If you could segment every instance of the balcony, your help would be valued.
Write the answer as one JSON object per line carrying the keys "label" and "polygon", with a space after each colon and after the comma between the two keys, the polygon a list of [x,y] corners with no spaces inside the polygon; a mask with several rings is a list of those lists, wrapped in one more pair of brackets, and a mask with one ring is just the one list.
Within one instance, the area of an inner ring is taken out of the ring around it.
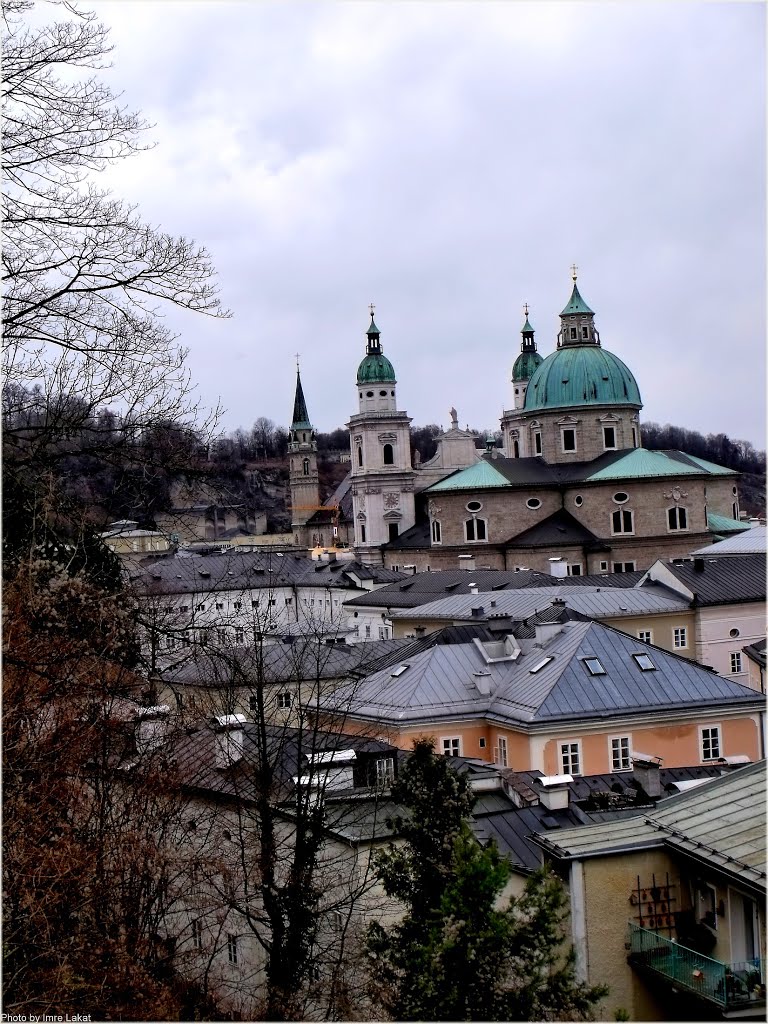
{"label": "balcony", "polygon": [[635,968],[666,980],[679,991],[688,993],[718,1008],[724,1016],[764,1017],[765,1003],[765,964],[759,959],[737,963],[724,963],[706,956],[654,932],[630,923],[628,962]]}

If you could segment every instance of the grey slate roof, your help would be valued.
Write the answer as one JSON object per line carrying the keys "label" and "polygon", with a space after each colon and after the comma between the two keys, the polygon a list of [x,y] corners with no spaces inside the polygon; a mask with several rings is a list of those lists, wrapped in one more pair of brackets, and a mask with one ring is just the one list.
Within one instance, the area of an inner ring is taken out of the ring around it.
{"label": "grey slate roof", "polygon": [[535,841],[560,858],[577,859],[642,847],[665,846],[710,865],[764,892],[766,887],[766,763],[762,761],[741,768],[702,786],[662,801],[652,810],[624,821],[568,830],[558,833],[557,838],[537,833]]}
{"label": "grey slate roof", "polygon": [[[642,642],[600,623],[569,621],[543,648],[524,641],[523,654],[514,661],[487,662],[475,643],[436,646],[404,659],[402,673],[391,667],[372,674],[352,688],[342,687],[327,699],[328,708],[342,708],[355,717],[401,724],[478,717],[521,725],[646,713],[651,710],[678,710],[703,707],[763,708],[763,696],[746,686],[731,681],[698,664]],[[606,674],[591,675],[582,659],[599,657]],[[651,671],[641,671],[632,654],[648,653],[655,668]],[[546,658],[550,659],[536,673],[530,671]]]}
{"label": "grey slate roof", "polygon": [[466,594],[470,593],[470,585],[476,585],[480,593],[521,589],[529,587],[614,587],[627,589],[635,586],[644,575],[643,571],[559,578],[532,570],[462,570],[458,569],[419,573],[365,595],[361,595],[345,602],[345,607],[373,607],[410,608],[425,604],[444,596]]}
{"label": "grey slate roof", "polygon": [[462,595],[447,597],[419,606],[417,610],[392,611],[392,618],[425,619],[472,619],[474,610],[481,609],[480,617],[506,617],[521,620],[550,605],[555,601],[562,602],[579,613],[594,618],[613,618],[658,613],[672,613],[687,610],[689,602],[659,585],[651,584],[640,588],[571,587],[567,586],[529,587],[515,591]]}
{"label": "grey slate roof", "polygon": [[549,547],[581,545],[606,547],[606,543],[584,526],[567,510],[561,509],[531,527],[510,537],[505,543],[508,547]]}
{"label": "grey slate roof", "polygon": [[674,562],[666,563],[666,567],[694,596],[695,605],[703,606],[761,601],[766,599],[766,560],[763,554],[746,554],[727,557],[715,557],[703,555],[681,564]]}
{"label": "grey slate roof", "polygon": [[288,553],[264,552],[242,552],[231,550],[226,552],[205,555],[181,553],[142,562],[141,568],[130,573],[130,582],[143,595],[217,592],[298,585],[352,589],[355,585],[346,574],[353,571],[363,578],[383,583],[389,583],[403,578],[403,574],[383,567],[364,566],[354,561],[317,562],[305,556]]}

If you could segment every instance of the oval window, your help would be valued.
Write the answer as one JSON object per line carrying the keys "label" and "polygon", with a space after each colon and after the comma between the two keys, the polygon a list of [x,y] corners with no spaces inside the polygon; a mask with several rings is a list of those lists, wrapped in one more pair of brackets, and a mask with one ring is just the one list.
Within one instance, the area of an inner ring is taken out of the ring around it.
{"label": "oval window", "polygon": [[735,638],[739,636],[740,632],[738,628],[735,628],[731,629],[729,634],[731,638]]}
{"label": "oval window", "polygon": [[382,397],[386,397],[387,395],[387,394],[386,390],[380,390],[379,395]]}
{"label": "oval window", "polygon": [[537,509],[541,507],[541,501],[537,498],[531,498],[527,500],[526,505],[529,509]]}
{"label": "oval window", "polygon": [[577,507],[581,507],[583,503],[583,498],[581,495],[577,495],[574,499],[574,503]]}
{"label": "oval window", "polygon": [[390,393],[393,398],[395,395],[395,393],[393,389]]}
{"label": "oval window", "polygon": [[482,508],[482,503],[478,501],[470,501],[465,506],[468,512],[479,512]]}
{"label": "oval window", "polygon": [[627,501],[629,497],[627,493],[619,491],[614,494],[613,497],[614,502],[619,503],[623,503]]}
{"label": "oval window", "polygon": [[736,486],[734,486],[732,490],[733,495],[736,496],[737,496],[738,491]]}
{"label": "oval window", "polygon": [[374,392],[372,391],[367,391],[366,394],[367,397],[372,397],[374,396]]}

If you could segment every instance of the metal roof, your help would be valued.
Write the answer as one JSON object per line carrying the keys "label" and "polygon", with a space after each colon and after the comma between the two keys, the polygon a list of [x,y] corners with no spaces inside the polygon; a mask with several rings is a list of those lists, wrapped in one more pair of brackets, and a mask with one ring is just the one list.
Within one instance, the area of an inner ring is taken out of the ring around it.
{"label": "metal roof", "polygon": [[[766,601],[766,560],[763,554],[747,554],[739,556],[715,558],[705,555],[684,562],[672,561],[664,564],[664,569],[674,576],[692,595],[696,605],[703,606]],[[714,549],[706,549],[709,554]]]}
{"label": "metal roof", "polygon": [[594,618],[615,618],[647,614],[659,614],[680,612],[689,609],[689,601],[653,584],[642,588],[626,588],[591,586],[563,586],[534,587],[480,594],[460,594],[441,598],[430,603],[420,605],[417,611],[393,611],[392,618],[423,619],[470,619],[479,617],[472,609],[482,608],[480,617],[505,617],[522,620],[557,601],[582,614]]}
{"label": "metal roof", "polygon": [[562,311],[560,315],[564,316],[576,314],[594,314],[584,301],[580,294],[575,279],[574,281],[572,293],[567,305]]}
{"label": "metal roof", "polygon": [[526,391],[524,407],[526,413],[542,410],[591,406],[628,406],[638,409],[643,405],[635,378],[627,366],[616,356],[593,342],[578,344],[564,341],[563,345],[545,359],[533,374]]}
{"label": "metal roof", "polygon": [[749,524],[733,518],[709,512],[707,514],[707,523],[708,527],[712,532],[720,534],[730,534],[742,532],[750,529]]}
{"label": "metal roof", "polygon": [[765,556],[767,550],[766,531],[766,526],[757,526],[712,545],[701,548],[693,552],[694,555],[714,556],[726,556],[753,553],[759,553]]}
{"label": "metal roof", "polygon": [[610,465],[585,475],[585,479],[594,482],[625,479],[637,479],[674,476],[727,475],[737,475],[735,471],[698,459],[678,451],[647,450],[642,447],[622,452],[622,457],[616,460]]}
{"label": "metal roof", "polygon": [[556,838],[538,833],[535,840],[559,857],[578,859],[615,853],[640,847],[666,846],[702,861],[763,891],[766,886],[766,762],[762,761],[741,768],[711,782],[660,802],[654,809],[626,820],[561,831]]}
{"label": "metal roof", "polygon": [[[488,460],[482,459],[471,466],[457,472],[425,489],[428,492],[470,489],[482,489],[508,487],[508,481]],[[455,486],[460,478],[460,486]]]}
{"label": "metal roof", "polygon": [[[351,689],[343,687],[327,698],[328,708],[342,709],[354,716],[403,724],[407,722],[434,722],[440,718],[487,717],[519,724],[571,719],[604,718],[617,714],[644,714],[651,710],[700,708],[704,706],[763,707],[763,698],[748,687],[731,681],[695,663],[638,640],[600,623],[571,621],[563,623],[559,631],[541,646],[522,640],[523,653],[514,661],[487,662],[476,643],[436,646],[403,660],[403,671],[394,675],[390,668],[372,674]],[[644,672],[632,656],[637,653],[648,653],[655,668]],[[583,659],[597,656],[605,673],[592,676]],[[531,672],[543,661],[541,669]]]}

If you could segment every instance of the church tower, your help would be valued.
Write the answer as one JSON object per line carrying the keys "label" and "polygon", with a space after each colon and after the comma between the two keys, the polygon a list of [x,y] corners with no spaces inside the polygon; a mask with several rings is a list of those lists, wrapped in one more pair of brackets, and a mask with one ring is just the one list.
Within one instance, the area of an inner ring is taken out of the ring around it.
{"label": "church tower", "polygon": [[514,409],[504,412],[501,423],[503,447],[508,458],[518,458],[527,456],[527,433],[521,430],[521,412],[524,407],[528,383],[536,370],[543,360],[537,349],[534,337],[534,330],[530,323],[528,315],[528,303],[524,305],[525,321],[521,332],[522,336],[521,350],[514,363],[512,373],[512,380],[514,395]]}
{"label": "church tower", "polygon": [[292,527],[297,543],[302,544],[306,541],[301,530],[320,504],[316,433],[309,419],[301,381],[300,372],[297,364],[297,377],[295,399],[288,446],[289,464],[289,480],[292,514]]}
{"label": "church tower", "polygon": [[370,564],[382,564],[381,546],[394,540],[415,523],[414,492],[415,473],[411,463],[409,419],[406,412],[397,409],[395,372],[390,361],[383,355],[379,330],[375,323],[371,306],[371,321],[367,331],[366,353],[358,368],[357,383],[359,411],[350,418],[351,485],[354,523],[354,546],[361,560]]}

